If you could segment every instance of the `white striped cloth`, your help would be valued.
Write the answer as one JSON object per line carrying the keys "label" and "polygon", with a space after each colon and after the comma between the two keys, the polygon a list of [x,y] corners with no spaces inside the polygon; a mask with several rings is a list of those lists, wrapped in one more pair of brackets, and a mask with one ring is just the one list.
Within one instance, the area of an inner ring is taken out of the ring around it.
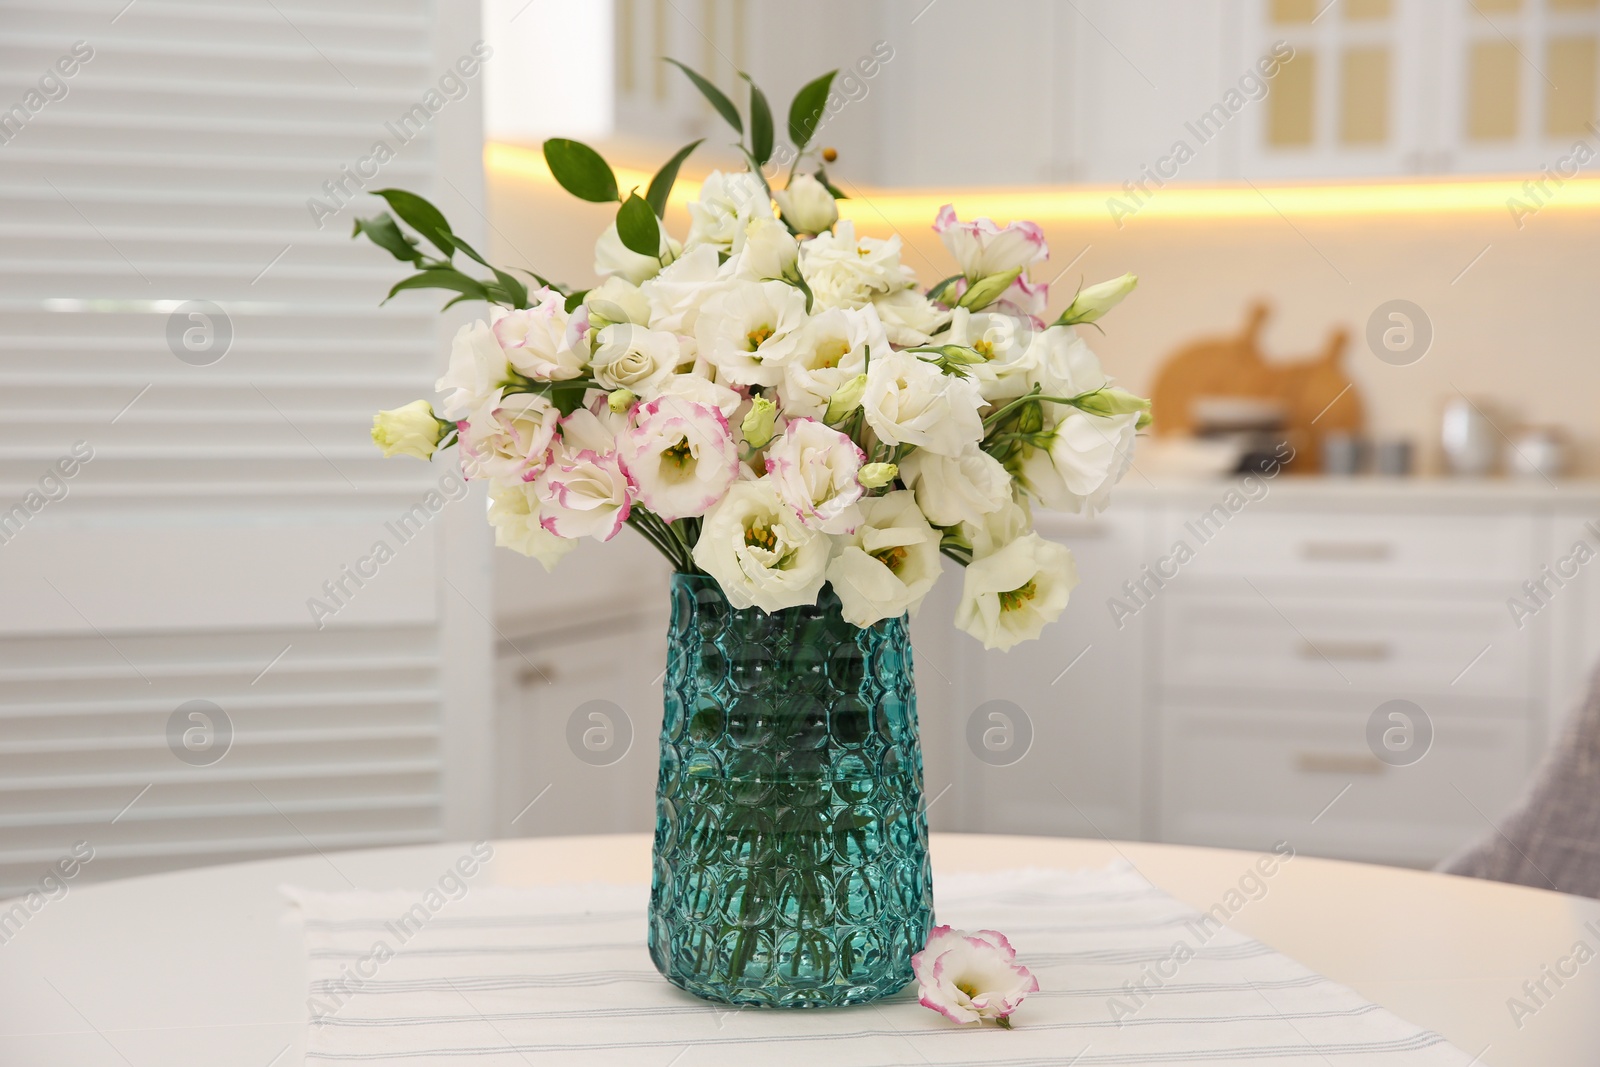
{"label": "white striped cloth", "polygon": [[642,940],[647,891],[643,886],[588,885],[525,889],[471,888],[459,899],[410,893],[284,891],[302,911],[309,956],[307,1063],[534,1065],[705,1067],[825,1063],[832,1067],[927,1064],[943,1067],[1089,1067],[1102,1064],[1350,1064],[1469,1067],[1470,1059],[1437,1035],[1418,1028],[1254,940],[1210,923],[1121,863],[1100,871],[1017,871],[941,878],[936,884],[938,920],[965,929],[998,929],[1007,935],[1042,986],[1014,1015],[1015,1030],[957,1026],[917,1004],[913,989],[868,1006],[826,1010],[740,1009],[704,1002],[667,984],[652,967]]}

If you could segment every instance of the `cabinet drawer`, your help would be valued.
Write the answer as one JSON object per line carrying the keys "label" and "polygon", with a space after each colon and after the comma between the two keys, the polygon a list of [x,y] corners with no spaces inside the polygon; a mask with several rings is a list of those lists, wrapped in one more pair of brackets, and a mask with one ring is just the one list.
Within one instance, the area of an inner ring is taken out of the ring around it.
{"label": "cabinet drawer", "polygon": [[1524,697],[1529,683],[1529,645],[1509,627],[1504,603],[1486,598],[1447,600],[1341,600],[1273,595],[1270,600],[1255,594],[1236,596],[1178,594],[1166,603],[1161,674],[1164,684],[1309,691],[1444,692],[1471,696]]}
{"label": "cabinet drawer", "polygon": [[1524,713],[1504,716],[1433,715],[1433,744],[1422,758],[1409,766],[1392,766],[1375,757],[1364,740],[1369,709],[1315,713],[1264,704],[1248,710],[1187,707],[1166,708],[1162,786],[1162,840],[1265,850],[1281,839],[1308,853],[1414,864],[1433,864],[1484,830],[1511,807],[1527,775],[1527,726]]}
{"label": "cabinet drawer", "polygon": [[1183,567],[1187,574],[1260,579],[1326,579],[1333,582],[1517,582],[1528,577],[1533,548],[1532,521],[1525,516],[1469,515],[1403,515],[1339,512],[1254,512],[1247,510],[1230,516],[1225,508],[1211,512],[1169,511],[1166,524],[1170,538],[1187,542],[1195,557]]}

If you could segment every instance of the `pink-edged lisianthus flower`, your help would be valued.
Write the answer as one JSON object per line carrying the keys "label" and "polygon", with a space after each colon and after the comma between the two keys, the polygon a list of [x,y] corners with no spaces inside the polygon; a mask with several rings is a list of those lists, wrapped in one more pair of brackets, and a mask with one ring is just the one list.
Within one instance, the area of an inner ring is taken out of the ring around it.
{"label": "pink-edged lisianthus flower", "polygon": [[1009,1017],[1030,993],[1039,991],[1038,981],[1026,967],[1016,962],[1016,952],[1004,935],[994,931],[980,931],[971,934],[941,925],[931,931],[925,948],[911,959],[918,983],[920,1003],[961,1025],[990,1019],[1010,1029]]}
{"label": "pink-edged lisianthus flower", "polygon": [[598,453],[590,449],[571,449],[561,445],[555,451],[551,462],[534,480],[534,490],[540,502],[540,526],[559,537],[571,539],[587,536],[600,541],[609,541],[621,528],[631,509],[630,485],[615,452]]}
{"label": "pink-edged lisianthus flower", "polygon": [[667,521],[704,515],[721,500],[739,474],[739,452],[723,412],[717,407],[692,401],[680,396],[664,395],[634,409],[634,428],[618,435],[618,455],[642,505]]}
{"label": "pink-edged lisianthus flower", "polygon": [[562,295],[550,289],[541,289],[533,295],[534,305],[529,308],[509,311],[494,322],[491,330],[510,363],[518,372],[531,379],[544,381],[572,379],[583,373],[584,357],[574,344]]}
{"label": "pink-edged lisianthus flower", "polygon": [[766,469],[784,501],[807,527],[831,534],[848,534],[860,523],[861,515],[857,502],[865,492],[856,477],[867,456],[848,435],[811,418],[799,418],[789,422],[782,434],[772,441],[766,456]]}
{"label": "pink-edged lisianthus flower", "polygon": [[547,461],[559,419],[559,411],[542,395],[531,393],[505,394],[497,388],[458,425],[463,468],[468,478],[484,477],[503,483],[532,480]]}
{"label": "pink-edged lisianthus flower", "polygon": [[946,204],[940,210],[933,228],[962,269],[965,278],[972,281],[1016,269],[1022,269],[1048,258],[1048,250],[1042,229],[1034,222],[1013,222],[1001,228],[985,216],[963,224],[957,217],[952,204]]}

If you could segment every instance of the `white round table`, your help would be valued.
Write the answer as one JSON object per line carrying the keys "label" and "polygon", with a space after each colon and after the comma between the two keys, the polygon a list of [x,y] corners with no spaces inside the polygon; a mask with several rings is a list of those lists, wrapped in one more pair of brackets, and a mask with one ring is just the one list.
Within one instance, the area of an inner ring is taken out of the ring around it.
{"label": "white round table", "polygon": [[[46,904],[0,945],[0,1064],[63,1067],[286,1067],[300,1062],[305,1030],[306,975],[300,928],[277,889],[283,883],[324,890],[425,888],[463,852],[460,844],[314,855],[186,871],[97,885],[78,885]],[[1537,1007],[1524,988],[1571,958],[1579,941],[1600,952],[1600,902],[1537,890],[1435,874],[1297,856],[1263,882],[1244,881],[1256,858],[1248,853],[1190,847],[1067,839],[934,834],[935,873],[1024,867],[1099,868],[1121,855],[1167,892],[1203,911],[1242,890],[1254,893],[1230,924],[1413,1022],[1438,1032],[1484,1064],[1508,1067],[1593,1067],[1600,1062],[1600,957],[1583,964],[1559,987],[1547,977]],[[473,883],[526,886],[569,881],[645,882],[649,874],[649,838],[642,835],[496,841],[494,859]],[[1534,1009],[1515,1017],[1511,997]]]}

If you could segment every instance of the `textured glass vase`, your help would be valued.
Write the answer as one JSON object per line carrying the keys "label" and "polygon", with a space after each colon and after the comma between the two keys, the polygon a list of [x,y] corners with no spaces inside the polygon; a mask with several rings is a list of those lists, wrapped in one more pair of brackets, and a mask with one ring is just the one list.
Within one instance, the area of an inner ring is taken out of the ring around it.
{"label": "textured glass vase", "polygon": [[923,947],[932,922],[932,898],[910,644],[903,617],[861,630],[841,618],[837,597],[825,587],[817,605],[767,613],[732,609],[714,579],[677,573],[673,580],[648,943],[654,965],[669,981],[699,996],[719,1001],[779,1007],[816,1007],[866,1002],[898,991],[913,979],[909,958]]}

